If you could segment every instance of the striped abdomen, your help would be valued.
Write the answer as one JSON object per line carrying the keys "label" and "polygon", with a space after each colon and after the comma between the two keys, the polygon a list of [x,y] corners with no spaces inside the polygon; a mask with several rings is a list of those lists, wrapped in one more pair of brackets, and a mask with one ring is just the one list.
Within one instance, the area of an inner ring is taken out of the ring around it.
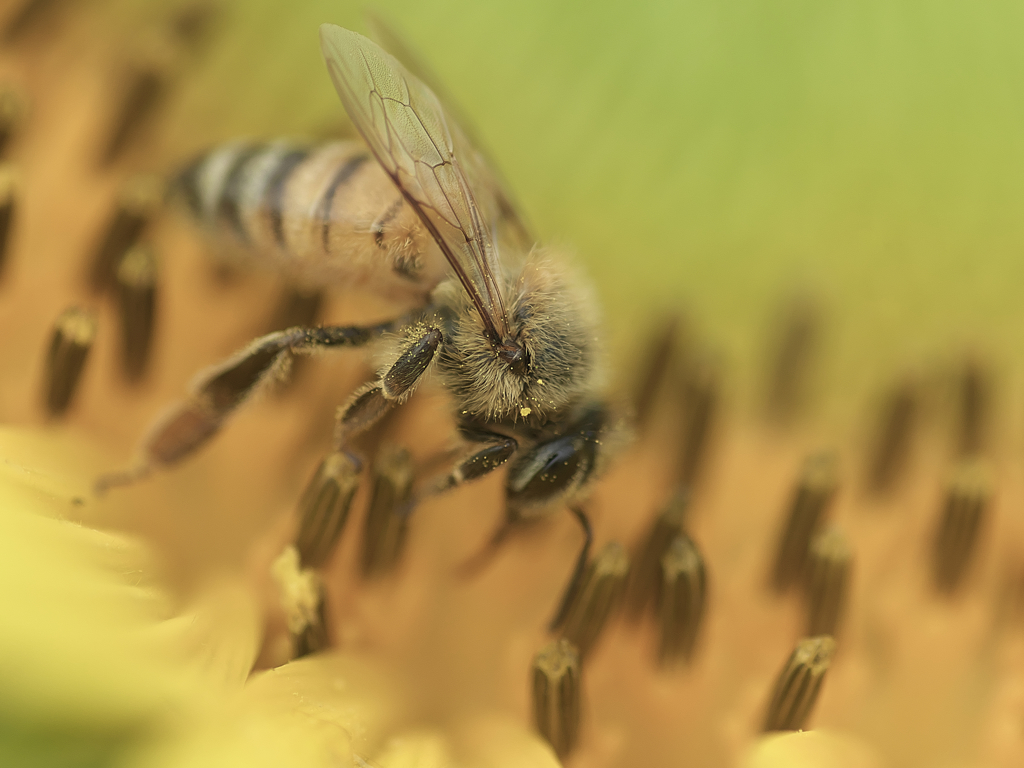
{"label": "striped abdomen", "polygon": [[350,141],[304,147],[285,142],[258,144],[232,143],[218,147],[196,160],[180,177],[181,189],[194,215],[203,223],[230,234],[245,247],[245,253],[279,266],[295,279],[308,286],[367,287],[389,297],[423,299],[446,274],[446,261],[418,218],[392,182],[361,143]]}

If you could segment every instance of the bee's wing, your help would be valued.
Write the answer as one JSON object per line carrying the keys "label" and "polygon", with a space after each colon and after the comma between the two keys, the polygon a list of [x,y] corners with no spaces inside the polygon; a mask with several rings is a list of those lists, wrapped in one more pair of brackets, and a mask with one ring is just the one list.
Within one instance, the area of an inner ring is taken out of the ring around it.
{"label": "bee's wing", "polygon": [[488,332],[499,342],[510,335],[498,283],[499,266],[496,252],[462,163],[464,156],[472,163],[473,150],[457,146],[437,97],[423,84],[407,72],[397,60],[368,39],[338,26],[325,24],[320,27],[322,51],[336,89],[349,116],[386,172],[390,175],[433,236],[477,308]]}
{"label": "bee's wing", "polygon": [[508,185],[465,114],[431,69],[398,32],[378,13],[371,10],[367,14],[372,35],[378,43],[435,94],[449,118],[449,128],[456,146],[468,150],[462,154],[460,161],[478,195],[478,202],[485,213],[485,221],[496,221],[508,228],[522,250],[529,250],[536,240],[508,189]]}

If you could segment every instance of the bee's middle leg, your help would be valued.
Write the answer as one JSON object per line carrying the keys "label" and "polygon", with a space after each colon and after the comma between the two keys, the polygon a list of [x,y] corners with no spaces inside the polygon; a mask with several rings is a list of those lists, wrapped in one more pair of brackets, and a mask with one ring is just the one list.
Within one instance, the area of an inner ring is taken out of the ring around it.
{"label": "bee's middle leg", "polygon": [[352,438],[370,428],[395,406],[403,403],[410,397],[423,375],[428,369],[443,339],[440,329],[429,325],[421,335],[411,340],[403,352],[387,371],[377,381],[366,385],[357,391],[340,411],[337,418],[335,436],[335,447],[339,450],[346,449]]}

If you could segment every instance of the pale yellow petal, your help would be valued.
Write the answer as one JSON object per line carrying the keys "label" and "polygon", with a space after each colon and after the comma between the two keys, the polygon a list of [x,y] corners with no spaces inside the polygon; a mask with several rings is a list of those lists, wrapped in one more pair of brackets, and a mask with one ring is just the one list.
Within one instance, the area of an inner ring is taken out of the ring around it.
{"label": "pale yellow petal", "polygon": [[865,744],[850,736],[829,731],[815,731],[779,733],[762,737],[748,754],[742,764],[743,768],[882,768],[882,762]]}

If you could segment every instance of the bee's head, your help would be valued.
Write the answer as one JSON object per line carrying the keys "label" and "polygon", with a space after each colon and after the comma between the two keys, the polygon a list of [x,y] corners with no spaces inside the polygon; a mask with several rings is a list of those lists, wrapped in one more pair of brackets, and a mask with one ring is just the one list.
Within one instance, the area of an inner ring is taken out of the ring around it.
{"label": "bee's head", "polygon": [[482,322],[469,301],[462,302],[453,335],[443,354],[446,378],[461,409],[489,421],[542,420],[572,404],[595,386],[596,350],[596,326],[589,294],[575,276],[564,274],[548,262],[532,256],[506,287],[509,337],[498,341],[488,336]]}

